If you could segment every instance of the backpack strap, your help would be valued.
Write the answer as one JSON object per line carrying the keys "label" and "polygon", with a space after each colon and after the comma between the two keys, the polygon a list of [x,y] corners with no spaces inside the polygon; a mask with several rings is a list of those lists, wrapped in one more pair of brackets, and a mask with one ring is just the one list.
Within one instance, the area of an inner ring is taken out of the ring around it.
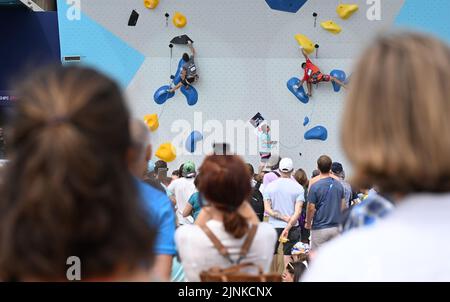
{"label": "backpack strap", "polygon": [[210,240],[213,244],[215,248],[219,251],[220,254],[224,257],[232,264],[234,264],[234,262],[231,258],[227,249],[221,242],[217,237],[206,224],[205,224],[200,225],[200,226],[202,230]]}
{"label": "backpack strap", "polygon": [[238,265],[247,255],[253,242],[258,226],[259,225],[252,225],[248,233],[247,237],[242,246],[240,252],[240,256],[237,262]]}
{"label": "backpack strap", "polygon": [[252,225],[244,242],[241,248],[238,261],[236,263],[232,260],[230,255],[227,249],[221,242],[217,237],[205,223],[199,226],[213,244],[215,248],[219,251],[220,254],[224,257],[232,264],[239,264],[247,255],[249,251],[257,231],[258,225]]}

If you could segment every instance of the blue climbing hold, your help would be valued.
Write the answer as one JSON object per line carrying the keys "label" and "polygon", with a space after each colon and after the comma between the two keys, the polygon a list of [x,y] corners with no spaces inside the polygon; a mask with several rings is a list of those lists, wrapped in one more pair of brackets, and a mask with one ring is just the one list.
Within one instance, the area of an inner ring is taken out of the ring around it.
{"label": "blue climbing hold", "polygon": [[310,122],[309,117],[306,116],[304,119],[303,126],[307,126],[309,123]]}
{"label": "blue climbing hold", "polygon": [[306,104],[309,102],[309,98],[304,89],[303,86],[298,87],[299,83],[300,85],[300,81],[298,78],[294,77],[287,82],[287,87],[297,98],[299,100],[303,103]]}
{"label": "blue climbing hold", "polygon": [[167,91],[171,88],[170,87],[169,85],[166,85],[161,87],[155,92],[154,97],[154,101],[158,104],[160,105],[165,103],[168,99],[172,98],[175,94],[174,92],[170,93]]}
{"label": "blue climbing hold", "polygon": [[319,140],[324,141],[327,139],[328,135],[327,129],[325,127],[321,126],[317,126],[307,131],[304,135],[304,139],[307,140]]}
{"label": "blue climbing hold", "polygon": [[[330,74],[331,76],[336,78],[345,83],[346,78],[346,74],[344,71],[340,70],[332,70]],[[342,87],[338,84],[334,82],[332,82],[333,87],[335,92],[339,92],[341,88]]]}
{"label": "blue climbing hold", "polygon": [[186,97],[188,105],[191,106],[195,105],[197,103],[198,99],[198,93],[196,89],[192,86],[189,86],[189,89],[186,89],[183,85],[180,90],[181,90],[182,94]]}
{"label": "blue climbing hold", "polygon": [[182,59],[181,58],[178,64],[177,70],[173,80],[174,85],[176,85],[181,82],[181,74],[183,67],[186,62]]}
{"label": "blue climbing hold", "polygon": [[309,0],[265,0],[268,5],[269,5],[271,9],[287,12],[294,13],[298,12],[298,10]]}
{"label": "blue climbing hold", "polygon": [[193,131],[188,137],[185,143],[185,146],[188,152],[193,153],[195,152],[196,147],[197,143],[203,139],[203,135],[198,131]]}

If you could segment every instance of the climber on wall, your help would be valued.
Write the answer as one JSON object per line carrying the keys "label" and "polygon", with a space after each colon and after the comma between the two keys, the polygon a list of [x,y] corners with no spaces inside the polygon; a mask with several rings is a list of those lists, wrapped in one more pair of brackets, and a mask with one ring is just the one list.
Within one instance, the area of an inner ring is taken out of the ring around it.
{"label": "climber on wall", "polygon": [[196,52],[191,42],[188,42],[188,46],[193,54],[190,57],[188,53],[183,54],[182,58],[185,63],[182,68],[181,77],[181,81],[176,86],[169,90],[170,93],[173,93],[183,85],[186,89],[189,89],[190,85],[191,85],[198,79],[197,70],[194,60]]}
{"label": "climber on wall", "polygon": [[308,92],[308,96],[311,97],[312,95],[312,85],[317,84],[321,82],[328,82],[332,81],[345,88],[346,88],[345,83],[344,83],[335,77],[328,75],[323,74],[317,66],[312,63],[307,54],[305,50],[301,48],[302,53],[306,60],[302,65],[303,70],[304,68],[304,74],[303,78],[299,84],[299,88],[303,86],[304,82],[308,83],[307,84]]}

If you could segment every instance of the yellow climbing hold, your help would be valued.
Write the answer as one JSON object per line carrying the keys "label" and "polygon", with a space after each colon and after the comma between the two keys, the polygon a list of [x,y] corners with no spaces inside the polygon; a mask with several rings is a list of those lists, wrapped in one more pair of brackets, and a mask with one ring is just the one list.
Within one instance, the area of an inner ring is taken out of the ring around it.
{"label": "yellow climbing hold", "polygon": [[342,31],[341,27],[331,20],[327,20],[329,21],[322,22],[321,25],[324,29],[334,34],[338,34]]}
{"label": "yellow climbing hold", "polygon": [[351,17],[359,8],[359,6],[355,4],[339,4],[336,10],[338,14],[341,18],[345,20]]}
{"label": "yellow climbing hold", "polygon": [[144,3],[145,7],[149,9],[154,9],[158,6],[159,2],[159,0],[145,0]]}
{"label": "yellow climbing hold", "polygon": [[183,28],[187,23],[187,18],[182,14],[178,12],[177,11],[174,15],[173,19],[173,23],[176,27],[181,28]]}
{"label": "yellow climbing hold", "polygon": [[166,162],[170,162],[176,159],[176,150],[174,146],[170,143],[168,142],[166,143],[161,144],[155,154],[158,158]]}
{"label": "yellow climbing hold", "polygon": [[311,54],[314,50],[315,49],[314,44],[308,37],[302,34],[297,34],[296,33],[295,38],[299,45],[303,47],[308,54]]}
{"label": "yellow climbing hold", "polygon": [[148,126],[151,131],[155,131],[158,129],[159,125],[159,120],[157,114],[149,114],[144,116],[144,121],[147,126]]}

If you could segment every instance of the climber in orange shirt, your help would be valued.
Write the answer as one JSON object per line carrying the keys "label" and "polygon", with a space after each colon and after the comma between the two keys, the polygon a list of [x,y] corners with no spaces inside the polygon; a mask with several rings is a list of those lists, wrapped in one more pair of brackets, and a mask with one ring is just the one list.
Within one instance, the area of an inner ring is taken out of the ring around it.
{"label": "climber in orange shirt", "polygon": [[302,53],[306,60],[302,65],[303,70],[304,68],[304,75],[298,87],[302,87],[305,81],[307,84],[308,92],[308,96],[312,97],[312,84],[317,84],[321,82],[328,82],[332,81],[336,83],[345,88],[346,88],[345,83],[334,77],[330,75],[323,74],[317,66],[312,63],[307,54],[305,50],[301,48]]}

